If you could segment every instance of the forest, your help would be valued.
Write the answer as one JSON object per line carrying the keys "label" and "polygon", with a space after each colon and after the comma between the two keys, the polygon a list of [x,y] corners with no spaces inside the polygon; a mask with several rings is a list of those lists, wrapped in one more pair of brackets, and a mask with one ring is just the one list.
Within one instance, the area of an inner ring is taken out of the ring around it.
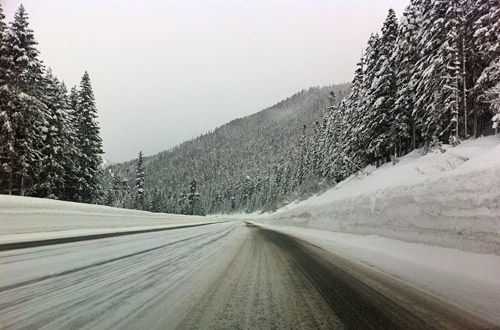
{"label": "forest", "polygon": [[98,201],[101,197],[102,161],[102,145],[97,120],[97,112],[89,74],[85,72],[78,87],[72,87],[69,92],[66,87],[41,60],[33,32],[29,27],[28,16],[22,4],[17,11],[13,21],[8,25],[4,22],[5,18],[0,5],[0,35],[1,39],[0,68],[0,192],[4,194],[39,197],[89,203]]}
{"label": "forest", "polygon": [[1,162],[0,188],[2,193],[70,200],[160,212],[194,214],[271,211],[283,205],[329,188],[371,164],[377,166],[387,162],[398,162],[399,157],[420,147],[424,153],[439,151],[442,144],[456,145],[465,139],[497,133],[500,120],[500,2],[496,0],[412,0],[399,19],[391,8],[379,31],[370,36],[357,65],[352,83],[310,88],[253,115],[238,119],[157,155],[145,157],[140,153],[137,159],[103,168],[101,164],[102,144],[96,119],[97,111],[88,74],[84,74],[80,86],[67,92],[66,88],[40,60],[33,34],[29,28],[24,8],[20,7],[9,27],[2,21],[0,88]]}
{"label": "forest", "polygon": [[[204,211],[210,213],[253,212],[259,210],[272,210],[284,204],[334,185],[371,164],[378,166],[388,161],[397,162],[399,157],[417,148],[423,148],[423,152],[438,150],[443,143],[455,145],[468,138],[497,133],[500,119],[500,6],[498,1],[473,1],[413,0],[406,9],[399,22],[394,11],[390,9],[380,31],[371,35],[357,66],[349,93],[345,85],[304,91],[269,109],[291,120],[278,122],[268,118],[265,112],[233,122],[210,133],[146,160],[146,179],[153,211],[184,213],[187,193],[185,187],[195,177],[200,185],[200,200]],[[133,162],[110,167],[109,172],[134,180]],[[293,116],[293,109],[302,109],[309,117],[303,115]],[[269,123],[267,127],[260,125],[263,121]]]}

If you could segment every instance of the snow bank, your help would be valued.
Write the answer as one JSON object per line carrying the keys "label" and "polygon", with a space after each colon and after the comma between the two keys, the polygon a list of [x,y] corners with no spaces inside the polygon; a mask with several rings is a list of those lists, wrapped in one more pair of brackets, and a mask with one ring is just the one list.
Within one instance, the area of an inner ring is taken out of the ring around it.
{"label": "snow bank", "polygon": [[397,278],[413,286],[431,293],[455,305],[495,324],[500,325],[500,314],[497,309],[500,304],[500,256],[474,253],[459,250],[406,242],[385,238],[375,235],[359,235],[283,226],[264,225],[263,227],[278,231],[312,243],[324,249],[351,260],[355,260],[371,268]]}
{"label": "snow bank", "polygon": [[428,244],[462,249],[467,251],[500,254],[500,136],[492,136],[466,141],[454,148],[446,146],[444,154],[438,151],[423,156],[419,149],[401,158],[400,162],[395,165],[389,163],[377,169],[366,167],[364,175],[351,177],[325,193],[285,207],[272,214],[266,214],[257,221],[270,224],[296,226],[333,231],[361,234],[376,234],[409,242],[420,242]]}
{"label": "snow bank", "polygon": [[[104,206],[60,201],[27,197],[0,195],[0,234],[3,238],[11,240],[15,237],[32,237],[27,233],[43,233],[34,236],[58,237],[78,233],[91,234],[113,231],[126,231],[139,228],[143,229],[176,225],[194,224],[218,221],[215,217],[205,217],[176,215],[123,209]],[[19,236],[11,236],[16,235],[23,234]]]}

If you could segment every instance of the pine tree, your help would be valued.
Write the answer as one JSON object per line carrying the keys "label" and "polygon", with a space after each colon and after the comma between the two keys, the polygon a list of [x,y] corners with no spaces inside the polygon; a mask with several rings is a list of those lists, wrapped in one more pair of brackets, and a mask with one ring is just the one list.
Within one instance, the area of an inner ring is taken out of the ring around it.
{"label": "pine tree", "polygon": [[2,37],[4,32],[6,28],[6,23],[4,22],[5,16],[3,13],[3,8],[0,2],[0,37]]}
{"label": "pine tree", "polygon": [[82,181],[80,196],[81,202],[91,203],[98,199],[100,191],[99,181],[100,182],[102,158],[102,141],[99,134],[100,130],[97,121],[97,110],[89,75],[86,71],[82,78],[78,92],[76,102],[76,109],[75,109],[77,128],[78,144],[81,155],[79,159],[80,177]]}
{"label": "pine tree", "polygon": [[363,55],[357,65],[352,84],[351,92],[348,97],[342,105],[343,110],[345,123],[345,130],[341,133],[346,137],[338,150],[342,153],[337,158],[348,160],[343,168],[345,177],[357,171],[357,167],[366,164],[367,158],[364,151],[365,145],[362,138],[364,130],[362,123],[364,114],[362,110],[363,101],[362,98],[365,94],[364,89],[365,83],[364,58]]}
{"label": "pine tree", "polygon": [[[491,120],[492,122],[492,127],[495,131],[495,134],[498,134],[500,125],[500,83],[497,84],[497,85],[493,87],[488,91],[492,94],[490,103],[491,103],[491,108],[493,111],[493,116]],[[500,62],[497,62],[498,66],[497,67],[497,73],[500,77]]]}
{"label": "pine tree", "polygon": [[48,126],[43,147],[41,151],[43,157],[43,161],[41,165],[41,171],[33,188],[33,195],[41,197],[60,199],[65,197],[66,180],[75,167],[73,159],[76,155],[74,142],[75,132],[71,124],[71,120],[66,98],[65,88],[49,70],[45,76],[45,90],[43,96],[44,103],[47,105],[49,113],[48,120]]}
{"label": "pine tree", "polygon": [[137,163],[136,174],[135,188],[134,203],[134,208],[140,210],[145,210],[146,206],[145,193],[145,184],[144,173],[143,154],[140,150]]}
{"label": "pine tree", "polygon": [[[307,134],[307,127],[304,123],[301,138],[299,142],[299,157],[297,167],[296,179],[297,185],[301,185],[308,177],[311,171],[310,152],[309,140]],[[276,184],[275,192],[276,196],[281,194],[277,191],[280,191],[282,186],[282,179],[283,172],[281,168],[276,175],[275,186]]]}
{"label": "pine tree", "polygon": [[395,134],[396,145],[398,143],[406,149],[415,149],[417,142],[417,133],[414,113],[415,105],[415,87],[416,81],[412,79],[415,74],[419,51],[418,46],[417,33],[421,23],[421,19],[422,15],[419,11],[418,1],[412,0],[409,6],[405,9],[401,23],[399,26],[398,36],[395,43],[395,50],[394,59],[397,88],[394,105],[394,111],[395,115],[394,120],[391,126],[391,134]]}
{"label": "pine tree", "polygon": [[110,171],[111,180],[107,189],[103,200],[103,204],[108,206],[117,207],[125,207],[127,198],[129,193],[129,188],[127,180],[122,178],[119,173],[117,173]]}
{"label": "pine tree", "polygon": [[473,86],[471,90],[473,96],[478,101],[473,112],[474,118],[474,135],[477,136],[480,132],[480,115],[492,116],[488,112],[495,114],[498,110],[498,100],[500,97],[500,90],[499,86],[500,82],[500,1],[482,0],[478,0],[470,15],[473,35],[468,38],[473,40],[472,45],[473,51],[471,52],[474,56],[472,59],[474,66],[472,67],[473,73],[478,73],[472,78],[474,79]]}
{"label": "pine tree", "polygon": [[187,199],[188,201],[187,210],[186,214],[193,215],[204,215],[204,211],[201,202],[199,193],[197,191],[197,183],[196,179],[193,179],[190,184],[189,195],[188,193]]}
{"label": "pine tree", "polygon": [[450,3],[440,3],[447,8],[446,15],[447,20],[444,26],[446,37],[444,42],[439,49],[442,55],[444,64],[442,71],[442,89],[440,99],[440,106],[444,112],[450,112],[450,118],[448,126],[443,133],[449,134],[449,143],[454,146],[460,142],[459,137],[459,109],[461,101],[461,61],[462,56],[461,43],[461,38],[463,26],[462,17],[464,16],[462,7],[458,1],[453,1]]}
{"label": "pine tree", "polygon": [[62,124],[62,129],[65,133],[65,143],[63,153],[65,171],[64,172],[64,190],[62,194],[61,199],[69,201],[80,201],[81,191],[83,191],[83,179],[79,176],[82,171],[79,162],[81,153],[79,140],[77,116],[76,108],[77,92],[75,87],[73,87],[69,95],[65,84],[60,84],[60,92],[64,97],[64,102],[63,103],[66,107],[63,112],[64,117],[66,118]]}
{"label": "pine tree", "polygon": [[371,34],[367,47],[364,54],[363,85],[361,90],[362,92],[359,96],[360,101],[358,110],[360,121],[357,125],[357,133],[359,137],[359,143],[366,149],[367,146],[372,145],[370,152],[366,152],[363,163],[370,163],[376,161],[378,156],[374,153],[378,150],[373,145],[376,133],[376,122],[373,122],[373,118],[377,115],[373,113],[373,108],[377,99],[376,91],[373,87],[382,63],[379,58],[380,46],[380,38],[378,34]]}
{"label": "pine tree", "polygon": [[44,144],[47,129],[48,109],[41,99],[43,94],[43,75],[44,67],[38,57],[39,53],[35,47],[37,43],[34,38],[33,32],[29,27],[28,16],[24,8],[21,4],[9,28],[2,33],[1,54],[1,79],[0,98],[2,105],[0,116],[1,143],[0,148],[2,186],[1,190],[5,193],[22,195],[29,194],[41,169],[42,155],[40,151]]}
{"label": "pine tree", "polygon": [[0,2],[0,102],[1,106],[0,111],[0,193],[12,193],[12,190],[7,188],[12,179],[11,177],[12,171],[9,165],[10,155],[12,154],[13,140],[13,131],[10,117],[7,112],[7,107],[9,100],[9,94],[5,88],[7,83],[6,78],[6,71],[8,62],[4,55],[4,51],[6,50],[3,45],[5,41],[5,32],[7,27],[4,21],[5,17],[3,13],[3,9]]}
{"label": "pine tree", "polygon": [[395,13],[391,8],[382,27],[382,35],[377,44],[377,58],[374,64],[375,73],[368,93],[371,101],[365,120],[366,120],[368,141],[367,150],[376,159],[387,156],[388,150],[397,148],[397,141],[391,138],[391,123],[395,116],[394,111],[394,106],[396,94],[395,66],[393,62],[392,56],[394,52],[396,38],[397,38],[398,25]]}
{"label": "pine tree", "polygon": [[166,212],[166,204],[165,206],[166,199],[162,192],[158,186],[156,186],[153,190],[153,192],[151,196],[151,211],[154,212]]}
{"label": "pine tree", "polygon": [[444,31],[446,8],[444,8],[440,0],[435,0],[422,9],[423,16],[421,28],[418,34],[418,46],[421,51],[421,55],[417,63],[417,69],[412,79],[418,82],[416,89],[416,99],[415,106],[416,110],[417,126],[422,135],[424,142],[425,150],[428,150],[437,142],[445,140],[443,136],[446,132],[446,128],[449,124],[449,118],[450,112],[445,111],[442,106],[444,99],[442,95],[444,66],[443,61],[442,47],[446,39],[446,35]]}

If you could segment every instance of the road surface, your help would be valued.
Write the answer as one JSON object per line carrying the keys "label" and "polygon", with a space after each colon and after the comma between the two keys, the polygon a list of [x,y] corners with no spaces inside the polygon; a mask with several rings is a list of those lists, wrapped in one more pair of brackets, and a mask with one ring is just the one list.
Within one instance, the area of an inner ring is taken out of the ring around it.
{"label": "road surface", "polygon": [[494,329],[494,327],[427,294],[410,287],[394,279],[295,239],[241,222],[224,222],[210,225],[159,232],[139,234],[0,252],[0,328],[5,329]]}

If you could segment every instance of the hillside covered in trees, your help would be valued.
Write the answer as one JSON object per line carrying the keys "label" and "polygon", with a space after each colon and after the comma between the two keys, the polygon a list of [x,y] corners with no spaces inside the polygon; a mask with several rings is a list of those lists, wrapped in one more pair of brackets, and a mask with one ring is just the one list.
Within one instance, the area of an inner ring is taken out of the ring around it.
{"label": "hillside covered in trees", "polygon": [[136,181],[144,174],[146,201],[145,208],[154,211],[178,213],[190,213],[189,210],[197,209],[199,213],[210,213],[259,210],[282,200],[298,189],[300,179],[289,177],[299,175],[295,170],[301,160],[301,142],[310,135],[305,136],[303,130],[305,124],[308,132],[312,132],[329,104],[329,95],[332,91],[341,98],[349,93],[349,84],[319,88],[317,87],[304,90],[269,108],[248,117],[237,119],[197,138],[151,157],[110,166],[106,169],[108,186],[106,204],[115,206],[134,207],[141,196],[137,194]]}
{"label": "hillside covered in trees", "polygon": [[[192,199],[187,191],[188,181],[198,180],[198,195],[205,212],[210,213],[263,210],[280,202],[294,199],[300,191],[323,180],[335,184],[370,164],[378,165],[391,160],[396,163],[400,156],[420,147],[426,152],[440,148],[442,143],[457,145],[464,139],[497,132],[500,119],[500,2],[495,0],[412,0],[399,21],[394,11],[390,9],[380,32],[372,34],[357,66],[349,95],[345,98],[346,86],[338,86],[327,101],[332,88],[312,89],[300,93],[256,115],[234,121],[218,129],[163,153],[145,159],[145,186],[149,193],[149,210],[186,213],[186,207]],[[133,182],[135,161],[111,167],[108,172]],[[134,203],[121,199],[121,206],[130,206]]]}

